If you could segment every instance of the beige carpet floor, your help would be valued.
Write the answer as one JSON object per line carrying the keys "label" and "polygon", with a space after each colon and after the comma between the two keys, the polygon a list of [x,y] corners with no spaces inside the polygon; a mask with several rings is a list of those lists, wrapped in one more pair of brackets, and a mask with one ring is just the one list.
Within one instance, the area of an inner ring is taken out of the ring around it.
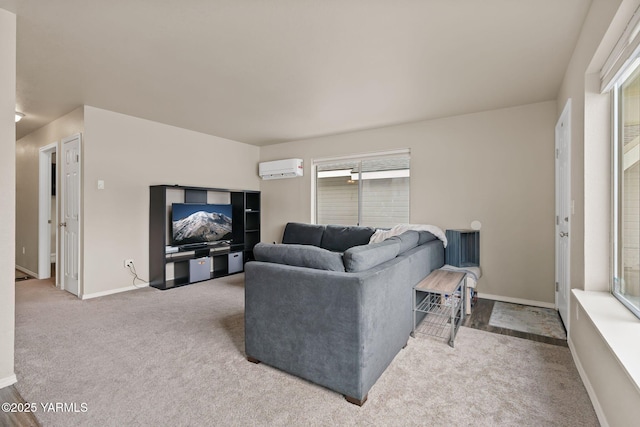
{"label": "beige carpet floor", "polygon": [[369,393],[369,399],[362,408],[348,403],[338,394],[267,366],[247,362],[244,357],[243,284],[242,274],[165,291],[147,288],[86,301],[81,301],[48,283],[33,280],[16,283],[16,387],[27,402],[76,404],[77,412],[37,411],[36,416],[44,426],[132,426],[297,425],[438,426],[598,426],[597,418],[567,348],[462,327],[452,349],[442,340],[419,335],[402,350]]}

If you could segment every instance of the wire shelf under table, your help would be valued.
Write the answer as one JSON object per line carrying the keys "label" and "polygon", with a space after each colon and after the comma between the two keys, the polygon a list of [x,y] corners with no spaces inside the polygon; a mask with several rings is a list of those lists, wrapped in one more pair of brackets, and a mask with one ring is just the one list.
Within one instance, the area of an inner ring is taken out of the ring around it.
{"label": "wire shelf under table", "polygon": [[[444,338],[451,338],[450,307],[446,307],[446,310],[441,308],[443,310],[443,314],[435,312],[427,313],[426,317],[422,320],[415,330],[416,333],[419,333]],[[457,326],[461,319],[459,312],[454,318]]]}
{"label": "wire shelf under table", "polygon": [[421,322],[415,328],[414,332],[438,337],[450,339],[452,344],[451,320],[453,308],[453,317],[455,324],[454,337],[462,321],[461,299],[458,295],[450,296],[446,296],[439,294],[427,293],[425,297],[415,305],[415,312],[426,313]]}

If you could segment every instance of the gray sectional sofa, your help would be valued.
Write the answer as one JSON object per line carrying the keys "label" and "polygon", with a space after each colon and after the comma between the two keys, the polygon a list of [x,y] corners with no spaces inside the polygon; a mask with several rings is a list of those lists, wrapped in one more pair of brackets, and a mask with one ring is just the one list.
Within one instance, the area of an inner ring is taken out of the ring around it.
{"label": "gray sectional sofa", "polygon": [[345,395],[348,401],[361,405],[366,400],[368,392],[396,355],[406,344],[412,329],[412,287],[434,270],[444,265],[444,243],[427,231],[409,231],[378,243],[367,244],[375,230],[371,228],[289,223],[284,230],[283,244],[257,244],[254,249],[255,260],[245,264],[245,349],[248,361],[264,363],[331,389]]}

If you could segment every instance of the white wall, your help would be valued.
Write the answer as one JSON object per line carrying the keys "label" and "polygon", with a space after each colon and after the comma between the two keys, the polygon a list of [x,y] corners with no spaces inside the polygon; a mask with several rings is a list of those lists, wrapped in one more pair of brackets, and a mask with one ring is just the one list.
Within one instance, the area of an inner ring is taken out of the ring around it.
{"label": "white wall", "polygon": [[[602,313],[602,305],[588,306],[581,304],[573,293],[570,302],[570,319],[569,342],[582,377],[603,425],[631,425],[639,418],[640,394],[637,383],[632,380],[619,356],[619,349],[613,349],[608,342],[613,337],[628,344],[628,348],[637,353],[637,335],[628,331],[636,331],[639,323],[625,308],[608,294],[611,274],[610,264],[611,196],[611,157],[610,100],[608,95],[600,93],[599,71],[640,2],[636,0],[593,0],[558,96],[558,108],[562,108],[568,99],[572,98],[572,197],[575,201],[575,213],[572,217],[571,254],[571,287],[584,290],[593,297],[609,301],[606,312]],[[632,364],[637,367],[637,356]]]}
{"label": "white wall", "polygon": [[52,143],[58,143],[61,139],[77,133],[82,133],[84,129],[83,117],[84,109],[80,107],[17,141],[15,154],[16,174],[16,213],[17,211],[15,245],[16,249],[15,264],[23,269],[33,273],[38,273],[38,243],[39,185],[39,149]]}
{"label": "white wall", "polygon": [[16,382],[14,371],[15,288],[14,271],[15,197],[15,124],[14,120],[16,83],[16,15],[0,8],[0,201],[0,268],[0,389]]}
{"label": "white wall", "polygon": [[[139,275],[148,280],[149,186],[157,184],[175,184],[218,188],[259,190],[257,167],[259,156],[258,147],[96,108],[86,105],[84,113],[83,168],[84,172],[83,205],[83,232],[84,246],[82,250],[84,261],[82,294],[89,297],[129,287],[132,283],[130,272],[122,266],[125,259],[133,259]],[[105,190],[97,190],[97,180],[104,180]]]}
{"label": "white wall", "polygon": [[428,223],[444,228],[467,228],[474,219],[483,223],[481,234],[481,262],[483,273],[478,292],[491,295],[553,304],[554,297],[554,127],[557,115],[556,102],[545,102],[530,105],[312,139],[262,147],[259,160],[266,161],[296,157],[305,161],[304,178],[264,181],[261,185],[263,205],[263,241],[280,241],[284,225],[290,221],[308,222],[311,218],[311,184],[310,167],[312,159],[406,148],[411,149],[411,167],[410,222],[415,223]]}

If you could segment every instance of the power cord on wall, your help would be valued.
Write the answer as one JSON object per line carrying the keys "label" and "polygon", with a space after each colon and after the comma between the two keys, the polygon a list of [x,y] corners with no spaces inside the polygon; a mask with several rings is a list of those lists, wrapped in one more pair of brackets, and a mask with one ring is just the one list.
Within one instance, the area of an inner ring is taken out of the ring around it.
{"label": "power cord on wall", "polygon": [[136,285],[136,279],[146,285],[149,285],[148,281],[146,281],[138,276],[138,275],[134,264],[132,260],[130,264],[128,267],[132,275],[134,276],[132,280],[132,285],[137,288],[141,288],[145,286],[140,286]]}

